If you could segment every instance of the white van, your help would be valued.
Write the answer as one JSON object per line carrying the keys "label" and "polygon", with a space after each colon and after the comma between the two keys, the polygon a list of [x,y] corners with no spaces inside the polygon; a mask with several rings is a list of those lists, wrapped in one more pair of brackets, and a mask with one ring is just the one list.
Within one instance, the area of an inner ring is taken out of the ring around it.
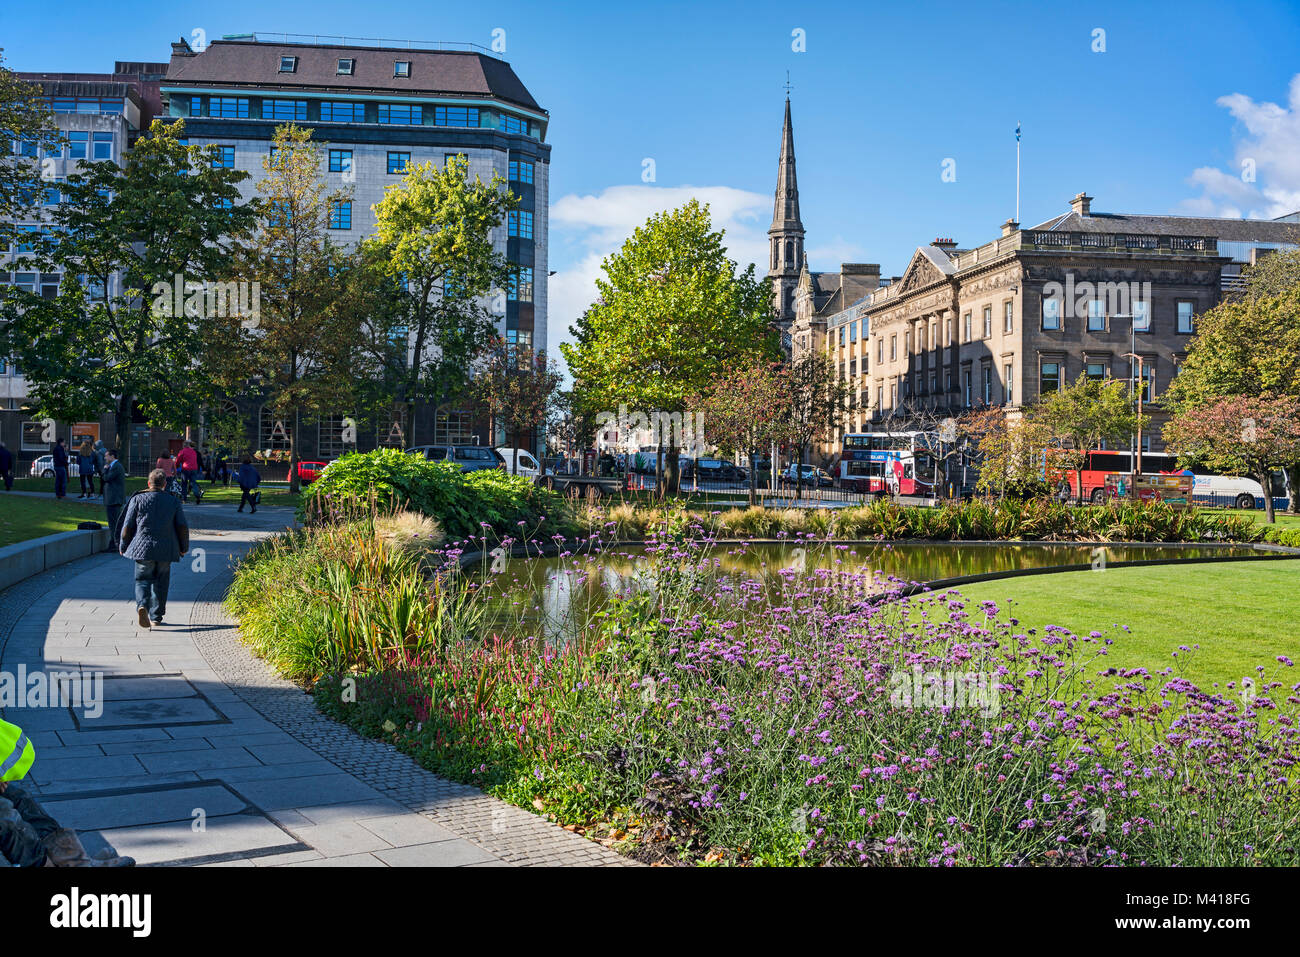
{"label": "white van", "polygon": [[497,448],[497,452],[504,460],[505,464],[504,469],[507,473],[536,478],[542,475],[542,468],[534,456],[528,451],[519,449]]}

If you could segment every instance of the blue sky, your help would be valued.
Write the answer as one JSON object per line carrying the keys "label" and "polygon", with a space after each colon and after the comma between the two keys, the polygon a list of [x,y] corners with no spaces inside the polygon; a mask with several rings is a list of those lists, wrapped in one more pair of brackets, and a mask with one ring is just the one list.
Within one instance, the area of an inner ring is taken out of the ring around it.
{"label": "blue sky", "polygon": [[[813,269],[835,269],[841,261],[880,262],[886,275],[901,273],[916,245],[947,235],[967,247],[991,240],[1015,208],[1015,125],[1023,123],[1022,220],[1027,226],[1064,211],[1070,196],[1085,189],[1102,211],[1272,216],[1300,208],[1300,69],[1300,5],[1293,3],[1051,3],[909,4],[815,3],[509,3],[453,5],[273,0],[167,4],[70,0],[49,9],[28,3],[7,8],[3,41],[7,65],[18,70],[110,70],[114,59],[167,59],[170,40],[203,28],[209,37],[257,30],[490,43],[494,28],[505,29],[506,58],[553,118],[548,138],[552,145],[552,343],[591,296],[599,261],[648,215],[694,195],[711,202],[736,259],[765,262],[786,75],[790,71],[803,220]],[[655,182],[642,181],[644,159],[654,160]],[[804,31],[805,51],[793,51],[795,30]],[[954,182],[943,181],[944,160],[953,160]],[[1247,160],[1253,161],[1254,181],[1240,175]]]}

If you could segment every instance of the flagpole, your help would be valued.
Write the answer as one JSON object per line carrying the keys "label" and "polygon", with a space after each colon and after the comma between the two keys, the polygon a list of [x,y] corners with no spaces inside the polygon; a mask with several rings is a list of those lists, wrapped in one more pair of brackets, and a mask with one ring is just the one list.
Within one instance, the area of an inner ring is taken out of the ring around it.
{"label": "flagpole", "polygon": [[1016,133],[1017,151],[1016,190],[1016,222],[1020,223],[1020,170],[1021,166],[1020,159],[1020,144],[1021,128],[1018,120]]}

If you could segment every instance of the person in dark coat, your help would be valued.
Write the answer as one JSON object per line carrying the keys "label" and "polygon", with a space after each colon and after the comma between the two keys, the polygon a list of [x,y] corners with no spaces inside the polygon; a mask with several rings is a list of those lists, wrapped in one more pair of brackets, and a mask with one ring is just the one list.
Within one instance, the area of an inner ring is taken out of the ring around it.
{"label": "person in dark coat", "polygon": [[170,565],[180,560],[189,549],[189,531],[182,505],[178,498],[166,492],[167,477],[162,470],[156,469],[148,477],[148,489],[133,496],[127,504],[120,536],[120,554],[136,562],[134,580],[139,625],[144,628],[163,623],[170,576]]}
{"label": "person in dark coat", "polygon": [[63,439],[59,437],[51,450],[52,460],[55,482],[55,494],[57,499],[62,499],[66,496],[69,462],[69,456]]}
{"label": "person in dark coat", "polygon": [[251,506],[251,512],[255,514],[260,495],[256,490],[260,482],[260,474],[252,463],[250,457],[245,456],[240,467],[235,474],[235,478],[241,490],[241,499],[238,511],[242,513],[245,502]]}
{"label": "person in dark coat", "polygon": [[118,458],[118,450],[112,449],[105,452],[105,464],[102,482],[102,491],[111,538],[110,547],[116,550],[118,546],[119,525],[123,507],[126,503],[125,484],[125,470]]}
{"label": "person in dark coat", "polygon": [[3,479],[5,491],[12,491],[13,481],[14,456],[6,446],[0,441],[0,475]]}

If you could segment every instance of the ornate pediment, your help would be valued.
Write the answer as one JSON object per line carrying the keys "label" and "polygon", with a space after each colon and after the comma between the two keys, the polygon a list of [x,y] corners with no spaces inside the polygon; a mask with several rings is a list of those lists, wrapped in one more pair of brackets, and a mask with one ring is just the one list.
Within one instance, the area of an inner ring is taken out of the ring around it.
{"label": "ornate pediment", "polygon": [[905,294],[947,278],[945,274],[936,267],[922,252],[918,251],[913,257],[900,283],[902,292]]}

